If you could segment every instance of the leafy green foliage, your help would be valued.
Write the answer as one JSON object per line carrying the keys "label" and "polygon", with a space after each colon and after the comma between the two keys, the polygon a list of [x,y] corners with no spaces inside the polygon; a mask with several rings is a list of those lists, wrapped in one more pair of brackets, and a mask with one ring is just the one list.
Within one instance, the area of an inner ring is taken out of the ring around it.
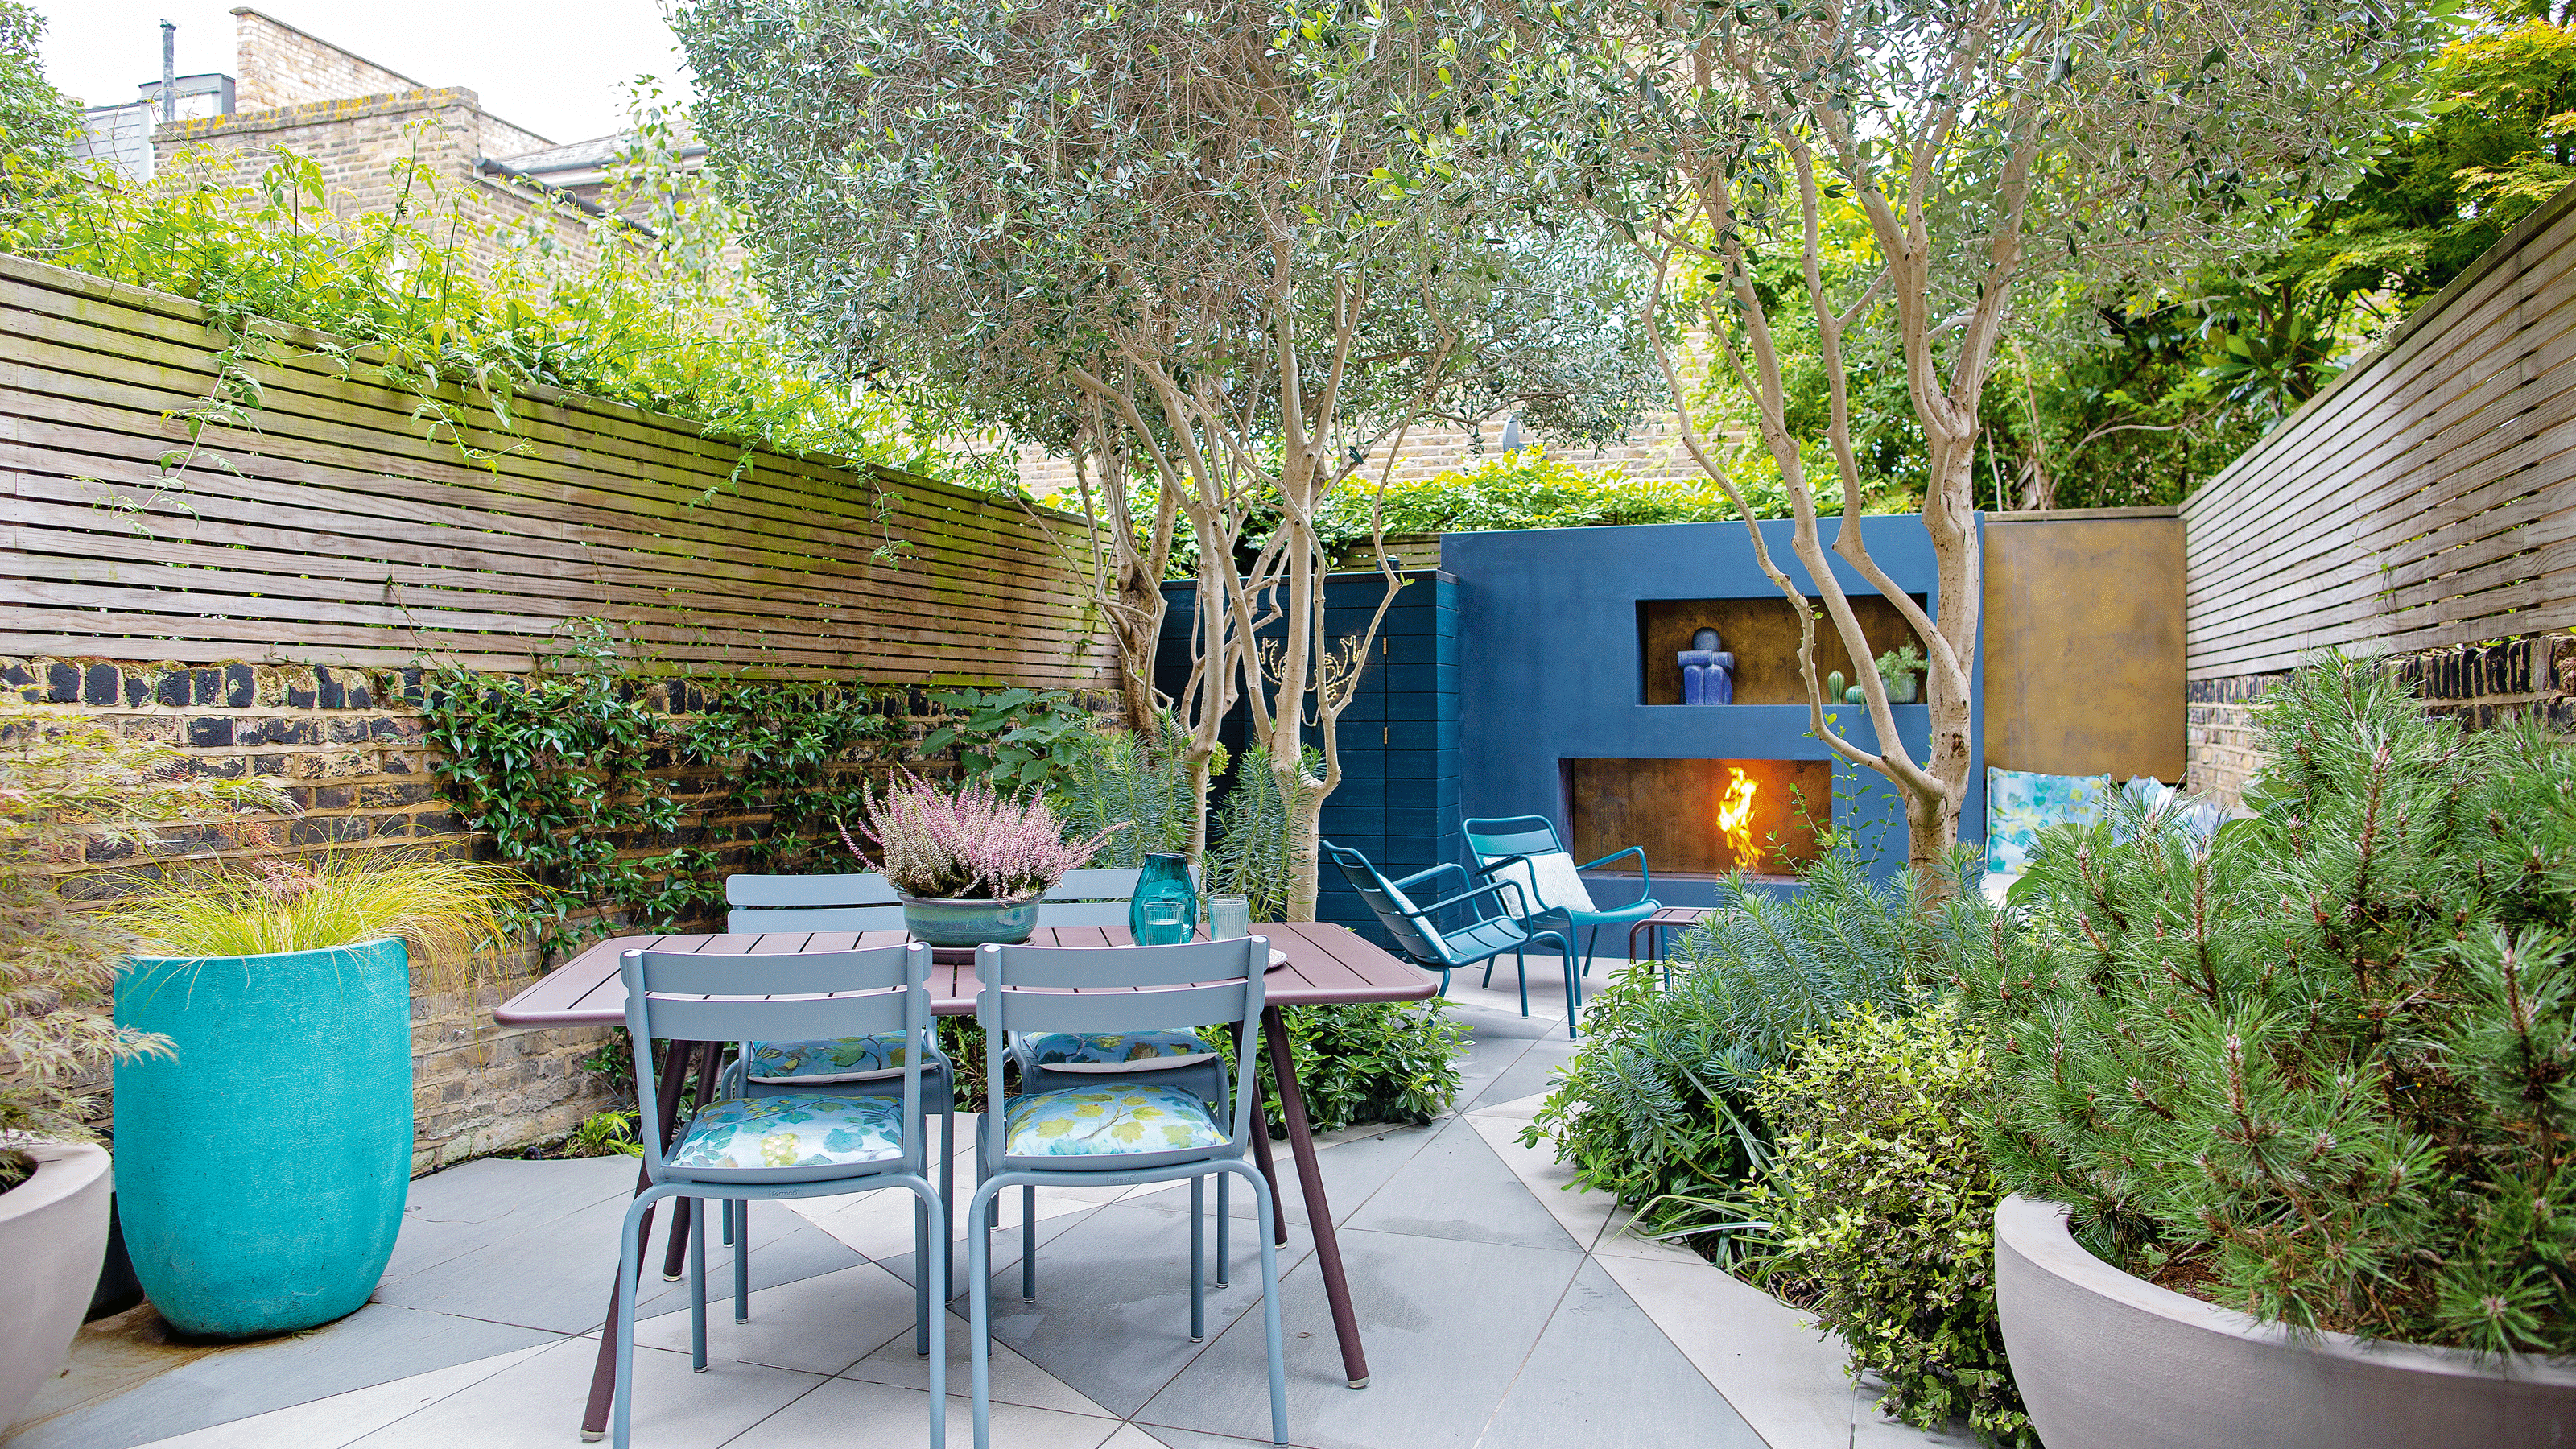
{"label": "leafy green foliage", "polygon": [[[1459,1063],[1467,1041],[1467,1027],[1452,1016],[1450,1002],[1437,998],[1421,1003],[1374,1003],[1288,1008],[1282,1012],[1312,1131],[1324,1132],[1359,1123],[1427,1123],[1455,1106],[1463,1082]],[[1269,1045],[1265,1042],[1257,1060],[1265,1113],[1274,1137],[1284,1135],[1284,1121]],[[1224,1051],[1232,1051],[1232,1031],[1213,1027],[1204,1033]]]}
{"label": "leafy green foliage", "polygon": [[[12,158],[8,170],[60,162],[66,150],[66,140],[79,121],[78,108],[44,78],[39,51],[46,20],[22,0],[0,0],[0,153]],[[4,172],[0,172],[0,198],[5,198],[11,189]]]}
{"label": "leafy green foliage", "polygon": [[1092,729],[1080,740],[1065,782],[1052,799],[1069,840],[1095,838],[1124,820],[1127,826],[1106,837],[1090,864],[1103,868],[1136,867],[1152,853],[1187,853],[1197,818],[1191,773],[1183,754],[1189,741],[1169,713],[1160,713],[1151,737],[1124,730]]}
{"label": "leafy green foliage", "polygon": [[740,681],[705,688],[694,722],[677,744],[684,758],[724,770],[732,812],[767,814],[765,828],[733,827],[729,833],[744,844],[743,866],[761,873],[810,873],[837,864],[842,849],[836,825],[857,807],[865,778],[858,767],[904,734],[895,698],[851,682],[801,680],[793,681]]}
{"label": "leafy green foliage", "polygon": [[1755,1106],[1778,1134],[1769,1172],[1751,1193],[1751,1206],[1771,1221],[1777,1248],[1760,1270],[1849,1346],[1853,1373],[1876,1372],[1887,1386],[1880,1408],[1919,1428],[1937,1431],[1962,1414],[1986,1441],[2039,1449],[2006,1360],[1995,1297],[1992,1216],[2001,1193],[1980,1141],[1991,1077],[1980,1041],[1948,1008],[1889,1015],[1862,1003],[1803,1044],[1794,1061],[1765,1075],[1754,1094]]}
{"label": "leafy green foliage", "polygon": [[1091,718],[1069,692],[1017,687],[999,690],[959,689],[935,691],[929,696],[934,703],[964,715],[939,726],[924,738],[919,749],[929,754],[954,747],[963,773],[1011,794],[1049,791],[1061,785],[1075,768],[1093,728]]}
{"label": "leafy green foliage", "polygon": [[[94,1100],[74,1087],[83,1074],[114,1061],[171,1053],[168,1039],[112,1024],[104,1014],[133,938],[115,918],[77,908],[59,892],[54,867],[80,858],[92,839],[145,847],[159,841],[153,826],[180,820],[292,809],[289,798],[268,778],[228,779],[197,773],[177,748],[125,736],[97,722],[23,708],[13,700],[0,713],[0,1145],[22,1135],[88,1142]],[[0,1190],[24,1177],[24,1157],[0,1149]]]}
{"label": "leafy green foliage", "polygon": [[1913,1010],[1945,949],[1948,915],[1921,880],[1903,874],[1892,887],[1876,883],[1845,840],[1837,840],[1794,893],[1775,893],[1736,876],[1721,886],[1720,911],[1692,929],[1677,948],[1668,986],[1650,962],[1627,967],[1593,998],[1582,1043],[1522,1139],[1531,1146],[1550,1140],[1581,1183],[1638,1210],[1651,1231],[1703,1226],[1709,1205],[1736,1202],[1770,1156],[1773,1129],[1754,1098],[1763,1074],[1795,1059],[1803,1041],[1828,1027],[1847,1006],[1861,1003],[1892,1014]]}
{"label": "leafy green foliage", "polygon": [[[1205,888],[1209,894],[1241,894],[1248,899],[1253,920],[1280,919],[1286,911],[1293,860],[1290,816],[1267,748],[1257,745],[1238,756],[1210,822],[1211,847],[1205,865]],[[1311,775],[1321,770],[1320,752],[1307,746],[1307,772]]]}
{"label": "leafy green foliage", "polygon": [[1990,1151],[2010,1188],[2072,1204],[2078,1236],[2106,1260],[2288,1325],[2503,1352],[2576,1349],[2576,1213],[2567,1209],[2576,1055],[2567,1022],[2576,984],[2576,753],[2533,726],[2472,735],[2430,717],[2377,665],[2328,656],[2267,696],[2258,727],[2266,763],[2246,797],[2260,815],[2226,824],[2207,847],[2177,828],[2139,819],[2049,832],[2023,898],[2029,919],[1956,934],[1958,980],[1998,1076]]}

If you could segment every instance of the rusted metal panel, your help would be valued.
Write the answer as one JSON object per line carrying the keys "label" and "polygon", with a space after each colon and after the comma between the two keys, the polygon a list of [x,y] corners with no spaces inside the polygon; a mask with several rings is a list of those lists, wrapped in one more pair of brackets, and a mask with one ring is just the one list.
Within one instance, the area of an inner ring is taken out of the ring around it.
{"label": "rusted metal panel", "polygon": [[1990,767],[2055,774],[2149,775],[2170,782],[2183,776],[2185,748],[2184,531],[2174,511],[2105,510],[2106,517],[2059,511],[2047,516],[1988,515],[1984,531],[1985,756]]}

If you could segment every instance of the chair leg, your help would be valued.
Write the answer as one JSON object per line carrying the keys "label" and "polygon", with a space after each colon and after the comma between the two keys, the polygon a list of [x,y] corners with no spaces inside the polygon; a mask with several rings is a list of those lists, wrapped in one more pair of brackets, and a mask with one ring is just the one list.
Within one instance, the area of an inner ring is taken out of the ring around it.
{"label": "chair leg", "polygon": [[692,1215],[690,1226],[690,1282],[692,1365],[694,1372],[707,1372],[707,1347],[706,1312],[707,1300],[706,1263],[707,1251],[703,1204],[700,1199],[701,1209]]}
{"label": "chair leg", "polygon": [[1036,1220],[1035,1184],[1024,1184],[1022,1190],[1022,1297],[1024,1302],[1035,1302],[1035,1295]]}
{"label": "chair leg", "polygon": [[[1479,989],[1489,989],[1491,984],[1491,977],[1495,963],[1495,958],[1489,955],[1485,961],[1485,969]],[[1446,979],[1446,974],[1444,970],[1444,987]]]}
{"label": "chair leg", "polygon": [[1580,975],[1576,968],[1570,942],[1567,942],[1563,957],[1568,1003],[1568,1025],[1569,1039],[1578,1039],[1577,1024],[1582,1002],[1581,998]]}
{"label": "chair leg", "polygon": [[[930,1333],[928,1394],[929,1398],[928,1449],[948,1449],[945,1428],[946,1372],[946,1301],[953,1282],[949,1272],[948,1253],[944,1250],[928,1259],[916,1260],[916,1277],[926,1279],[935,1273],[936,1281],[930,1285],[929,1301],[933,1306],[929,1318]],[[949,1219],[949,1206],[943,1196],[937,1205],[937,1214],[944,1226]]]}
{"label": "chair leg", "polygon": [[954,1200],[955,1117],[953,1109],[942,1114],[943,1124],[941,1136],[943,1155],[940,1167],[939,1188],[941,1223],[940,1256],[944,1281],[953,1283],[956,1275],[954,1252],[957,1217]]}
{"label": "chair leg", "polygon": [[737,1324],[748,1323],[749,1270],[748,1265],[748,1217],[749,1199],[731,1203],[736,1242],[733,1255],[734,1305],[734,1319]]}
{"label": "chair leg", "polygon": [[1190,1276],[1190,1341],[1196,1343],[1204,1340],[1205,1236],[1205,1177],[1191,1177],[1190,1182],[1190,1239],[1191,1253]]}
{"label": "chair leg", "polygon": [[720,1245],[729,1248],[734,1245],[734,1231],[733,1218],[734,1200],[720,1200]]}
{"label": "chair leg", "polygon": [[917,1198],[915,1205],[915,1279],[916,1321],[915,1328],[916,1354],[926,1356],[929,1351],[929,1317],[934,1310],[931,1295],[931,1203],[925,1198]]}
{"label": "chair leg", "polygon": [[[989,1234],[980,1230],[969,1237],[969,1252],[970,1372],[973,1449],[990,1449],[990,1303]],[[988,1185],[978,1188],[977,1201],[969,1211],[979,1215],[987,1204],[985,1195],[998,1193]]]}
{"label": "chair leg", "polygon": [[610,1426],[611,1449],[629,1449],[631,1438],[631,1413],[636,1285],[641,1269],[643,1216],[660,1198],[672,1195],[649,1188],[631,1201],[622,1220],[620,1240],[619,1282],[623,1290],[616,1295],[616,1313],[607,1330],[614,1334]]}
{"label": "chair leg", "polygon": [[[1279,1305],[1279,1285],[1276,1247],[1265,1237],[1261,1245],[1261,1264],[1264,1323],[1267,1347],[1272,1415],[1272,1443],[1287,1444],[1287,1397],[1284,1367],[1284,1342]],[[1253,1178],[1256,1200],[1262,1213],[1269,1210],[1269,1187],[1255,1174],[1247,1171],[1246,1175]]]}
{"label": "chair leg", "polygon": [[1217,1193],[1216,1226],[1216,1263],[1215,1286],[1221,1290],[1229,1286],[1230,1266],[1229,1238],[1230,1224],[1230,1189],[1231,1173],[1216,1173]]}
{"label": "chair leg", "polygon": [[1521,951],[1516,950],[1515,955],[1516,965],[1519,981],[1521,1015],[1526,1019],[1530,1014],[1529,1009],[1525,958]]}
{"label": "chair leg", "polygon": [[1587,979],[1592,966],[1597,949],[1598,926],[1588,927],[1581,974]]}

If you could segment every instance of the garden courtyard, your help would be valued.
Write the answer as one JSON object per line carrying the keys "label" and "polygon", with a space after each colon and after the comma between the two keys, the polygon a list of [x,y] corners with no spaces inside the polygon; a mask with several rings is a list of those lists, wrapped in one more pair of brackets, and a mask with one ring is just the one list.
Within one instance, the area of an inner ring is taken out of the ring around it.
{"label": "garden courtyard", "polygon": [[[1565,1190],[1566,1173],[1519,1135],[1564,1057],[1561,992],[1525,1020],[1502,982],[1456,992],[1472,1034],[1458,1110],[1422,1127],[1359,1126],[1328,1134],[1319,1155],[1342,1226],[1376,1375],[1365,1391],[1343,1387],[1297,1208],[1282,1273],[1291,1321],[1292,1443],[1322,1449],[1684,1442],[1724,1449],[1811,1449],[1975,1442],[1887,1423],[1843,1372],[1843,1354],[1798,1314],[1682,1249],[1624,1232],[1628,1217],[1600,1194]],[[135,1336],[148,1308],[94,1323],[7,1444],[14,1449],[339,1449],[343,1446],[553,1445],[572,1442],[619,1210],[632,1191],[632,1164],[621,1157],[552,1163],[483,1159],[414,1182],[395,1254],[370,1305],[325,1329],[236,1348],[193,1348]],[[1185,1342],[1186,1301],[1173,1245],[1186,1192],[1174,1187],[1041,1190],[1041,1301],[1004,1300],[997,1326],[994,1443],[1008,1449],[1215,1449],[1266,1441],[1258,1398],[1258,1323],[1246,1332],[1249,1229],[1238,1233],[1234,1288],[1216,1296],[1207,1342]],[[689,1372],[685,1285],[650,1285],[636,1373],[642,1445],[911,1445],[924,1376],[911,1344],[911,1225],[895,1203],[828,1199],[754,1220],[752,1322],[737,1327],[719,1305],[707,1375]],[[996,1271],[1016,1282],[1015,1253],[1001,1253]],[[962,1356],[963,1316],[952,1322],[951,1353]],[[1017,1243],[1015,1209],[1000,1240]]]}

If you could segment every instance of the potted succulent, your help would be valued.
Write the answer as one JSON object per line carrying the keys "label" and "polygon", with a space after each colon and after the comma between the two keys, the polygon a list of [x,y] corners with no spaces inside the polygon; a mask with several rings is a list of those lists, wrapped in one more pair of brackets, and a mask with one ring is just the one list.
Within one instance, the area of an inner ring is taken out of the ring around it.
{"label": "potted succulent", "polygon": [[908,773],[878,794],[873,787],[863,788],[858,832],[877,847],[876,859],[843,827],[843,841],[859,861],[886,875],[902,902],[907,928],[915,938],[941,948],[1026,942],[1036,926],[1039,899],[1069,871],[1086,862],[1124,821],[1085,841],[1067,842],[1042,794],[1021,802],[974,780],[948,791]]}
{"label": "potted succulent", "polygon": [[400,1227],[413,1151],[411,1004],[413,950],[434,979],[452,980],[468,951],[503,936],[506,903],[529,885],[513,867],[440,858],[413,849],[347,847],[321,856],[168,872],[123,909],[119,924],[160,954],[137,955],[115,992],[118,1027],[169,1039],[176,1057],[126,1059],[115,1070],[121,1225],[136,1275],[162,1317],[187,1334],[236,1339],[315,1326],[356,1310],[375,1289]]}
{"label": "potted succulent", "polygon": [[75,909],[56,889],[58,867],[78,867],[97,845],[116,855],[154,842],[153,823],[253,809],[285,810],[290,802],[269,782],[193,775],[177,751],[46,712],[13,708],[0,717],[0,1265],[5,1265],[7,1312],[0,1312],[0,1434],[59,1369],[98,1284],[110,1220],[111,1163],[89,1123],[100,1097],[84,1088],[110,1062],[171,1051],[166,1039],[104,1020],[103,1008],[130,943],[109,918]]}
{"label": "potted succulent", "polygon": [[2576,750],[2533,725],[2472,734],[2426,714],[2380,666],[2330,656],[2270,693],[2258,725],[2267,762],[2245,798],[2256,812],[2206,837],[2126,803],[2110,823],[2052,828],[2011,914],[1958,932],[1957,977],[1996,1064],[1989,1146],[2010,1197],[1997,1209],[1996,1291],[2012,1371],[2044,1442],[2098,1449],[2195,1444],[2351,1449],[2562,1443],[2576,1431],[2576,1078]]}

